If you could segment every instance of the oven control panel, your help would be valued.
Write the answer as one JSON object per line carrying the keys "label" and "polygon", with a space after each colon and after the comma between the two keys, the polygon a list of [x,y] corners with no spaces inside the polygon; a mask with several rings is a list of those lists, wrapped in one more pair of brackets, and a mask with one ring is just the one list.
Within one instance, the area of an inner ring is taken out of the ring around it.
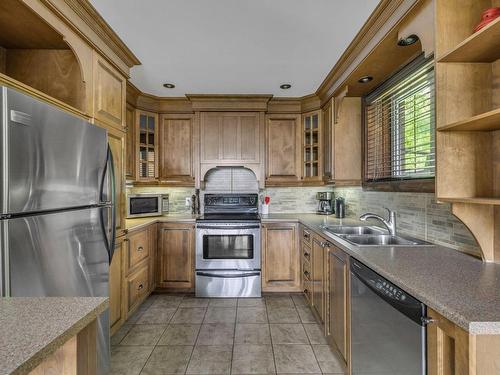
{"label": "oven control panel", "polygon": [[240,207],[244,208],[253,207],[258,207],[258,194],[205,194],[204,200],[205,206],[216,207]]}

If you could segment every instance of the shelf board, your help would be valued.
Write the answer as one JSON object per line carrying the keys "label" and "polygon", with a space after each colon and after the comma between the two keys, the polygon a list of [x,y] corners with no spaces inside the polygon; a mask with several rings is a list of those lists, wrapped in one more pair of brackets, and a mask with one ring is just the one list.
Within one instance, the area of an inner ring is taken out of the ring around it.
{"label": "shelf board", "polygon": [[489,131],[500,130],[500,108],[478,115],[471,117],[467,119],[452,123],[438,128],[439,131]]}
{"label": "shelf board", "polygon": [[479,31],[470,36],[449,52],[439,58],[438,62],[486,63],[490,63],[500,59],[500,17],[499,17]]}
{"label": "shelf board", "polygon": [[472,197],[452,198],[440,197],[436,199],[439,201],[453,203],[464,203],[471,204],[492,205],[500,205],[500,198],[488,197]]}

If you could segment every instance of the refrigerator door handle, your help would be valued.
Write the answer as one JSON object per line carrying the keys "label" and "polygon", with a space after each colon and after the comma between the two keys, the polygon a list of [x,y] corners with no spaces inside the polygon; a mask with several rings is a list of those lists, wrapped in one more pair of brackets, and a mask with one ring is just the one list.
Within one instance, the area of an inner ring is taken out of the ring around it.
{"label": "refrigerator door handle", "polygon": [[[109,263],[111,263],[114,251],[116,231],[116,205],[115,182],[115,178],[113,158],[110,147],[108,146],[106,162],[105,166],[103,170],[103,175],[101,181],[101,189],[100,196],[101,204],[111,204],[111,220],[107,222],[111,227],[106,228],[104,223],[103,210],[101,210],[100,215],[101,228],[105,237],[105,242],[107,249],[109,259]],[[104,196],[104,187],[106,184],[106,176],[109,171],[109,181],[108,188],[110,189],[111,201],[109,202],[105,201]],[[109,238],[108,233],[111,233],[111,238]]]}

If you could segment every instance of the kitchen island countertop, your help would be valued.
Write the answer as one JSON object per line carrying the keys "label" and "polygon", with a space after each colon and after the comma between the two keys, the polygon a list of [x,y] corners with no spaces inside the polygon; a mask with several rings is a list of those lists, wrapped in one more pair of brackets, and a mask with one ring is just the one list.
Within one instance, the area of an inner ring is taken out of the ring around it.
{"label": "kitchen island countertop", "polygon": [[0,374],[26,374],[35,368],[58,349],[95,319],[108,307],[108,298],[101,297],[5,297],[0,299]]}

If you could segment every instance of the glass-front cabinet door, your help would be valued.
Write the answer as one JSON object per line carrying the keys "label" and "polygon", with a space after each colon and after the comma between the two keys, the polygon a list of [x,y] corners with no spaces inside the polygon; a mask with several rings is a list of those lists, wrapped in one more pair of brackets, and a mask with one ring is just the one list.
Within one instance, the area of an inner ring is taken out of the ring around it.
{"label": "glass-front cabinet door", "polygon": [[321,144],[322,140],[321,127],[321,111],[313,111],[303,115],[303,172],[304,180],[317,180],[321,179],[321,170],[322,166],[321,159]]}
{"label": "glass-front cabinet door", "polygon": [[137,111],[137,115],[136,117],[138,134],[137,138],[138,160],[138,179],[143,180],[154,180],[158,175],[158,114],[141,111]]}

